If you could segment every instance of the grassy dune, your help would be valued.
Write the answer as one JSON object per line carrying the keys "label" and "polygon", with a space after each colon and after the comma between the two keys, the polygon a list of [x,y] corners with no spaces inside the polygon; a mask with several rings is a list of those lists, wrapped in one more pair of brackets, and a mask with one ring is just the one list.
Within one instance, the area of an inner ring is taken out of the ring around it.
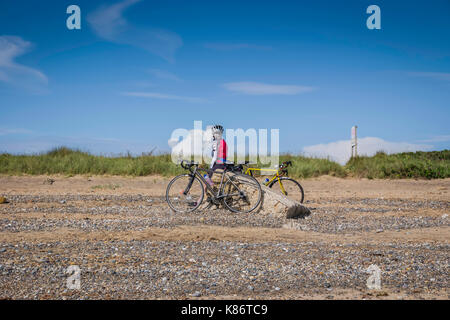
{"label": "grassy dune", "polygon": [[350,172],[359,177],[376,178],[425,178],[429,179],[438,178],[445,178],[450,177],[450,150],[443,151],[399,153],[399,154],[388,155],[382,152],[378,152],[375,156],[369,157],[360,157],[350,160],[346,165],[346,169]]}
{"label": "grassy dune", "polygon": [[[81,151],[60,147],[43,154],[29,155],[20,155],[0,154],[0,173],[14,175],[28,174],[32,175],[47,174],[58,174],[73,175],[78,174],[99,175],[103,174],[116,175],[141,176],[156,174],[171,176],[184,172],[180,167],[172,163],[169,154],[161,155],[143,155],[134,157],[130,155],[113,157],[97,156]],[[305,178],[326,175],[331,175],[341,177],[352,176],[372,178],[445,178],[450,177],[450,149],[445,151],[405,153],[390,155],[381,152],[372,157],[359,157],[351,160],[344,166],[326,159],[320,159],[291,155],[281,155],[280,161],[292,160],[294,166],[289,169],[290,176],[297,178]]]}
{"label": "grassy dune", "polygon": [[280,162],[289,160],[292,161],[292,167],[288,168],[290,177],[303,178],[315,177],[323,175],[330,175],[340,177],[344,177],[348,174],[344,167],[337,163],[326,159],[322,159],[299,156],[289,155],[284,155],[280,156]]}
{"label": "grassy dune", "polygon": [[32,175],[47,174],[64,174],[68,175],[83,174],[100,175],[104,174],[117,175],[142,176],[153,174],[160,174],[168,176],[175,175],[184,171],[171,162],[170,155],[144,155],[136,157],[130,156],[121,156],[115,157],[97,156],[84,152],[61,147],[50,151],[48,153],[35,155],[18,155],[0,154],[0,173],[9,174],[28,174]]}

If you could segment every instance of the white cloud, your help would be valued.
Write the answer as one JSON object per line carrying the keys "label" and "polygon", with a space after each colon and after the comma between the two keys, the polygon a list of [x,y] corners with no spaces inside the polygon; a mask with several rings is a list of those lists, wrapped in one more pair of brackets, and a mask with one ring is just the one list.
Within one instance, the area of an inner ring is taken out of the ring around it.
{"label": "white cloud", "polygon": [[148,71],[156,77],[162,79],[176,81],[182,81],[179,77],[174,74],[167,71],[156,69],[151,69]]}
{"label": "white cloud", "polygon": [[268,95],[272,94],[293,95],[308,92],[313,90],[315,88],[309,86],[289,85],[277,85],[269,84],[254,82],[232,82],[230,83],[226,83],[222,86],[227,90],[245,94],[254,95]]}
{"label": "white cloud", "polygon": [[150,98],[159,99],[178,100],[193,103],[204,103],[209,101],[207,100],[202,98],[194,97],[187,97],[183,96],[171,95],[154,92],[123,92],[122,95],[134,97]]}
{"label": "white cloud", "polygon": [[151,29],[145,29],[133,26],[123,17],[123,11],[141,0],[126,0],[115,4],[101,7],[87,16],[87,20],[96,34],[100,37],[106,40],[117,43],[131,45],[148,51],[170,62],[174,62],[174,56],[177,49],[181,47],[183,43],[181,37],[175,33],[166,30],[153,28]]}
{"label": "white cloud", "polygon": [[9,36],[5,35],[0,37],[0,81],[10,84],[27,88],[33,90],[38,90],[43,85],[47,85],[48,81],[47,77],[40,71],[24,65],[15,62],[16,58],[24,54],[30,50],[33,45],[29,42],[24,40],[20,37],[16,36]]}
{"label": "white cloud", "polygon": [[437,80],[450,81],[450,73],[434,72],[409,72],[408,74],[412,76],[423,77],[429,78]]}
{"label": "white cloud", "polygon": [[[403,142],[391,142],[375,137],[366,137],[358,139],[358,155],[374,156],[378,151],[383,151],[389,154],[404,152],[426,151],[431,149],[434,146],[425,144],[415,144]],[[321,158],[328,158],[343,165],[351,158],[351,144],[350,140],[342,140],[340,141],[333,142],[326,144],[321,144],[304,147],[302,153],[306,156]]]}
{"label": "white cloud", "polygon": [[245,43],[205,43],[204,46],[205,48],[210,49],[221,51],[231,51],[244,49],[265,50],[270,50],[273,48],[269,46],[264,46]]}

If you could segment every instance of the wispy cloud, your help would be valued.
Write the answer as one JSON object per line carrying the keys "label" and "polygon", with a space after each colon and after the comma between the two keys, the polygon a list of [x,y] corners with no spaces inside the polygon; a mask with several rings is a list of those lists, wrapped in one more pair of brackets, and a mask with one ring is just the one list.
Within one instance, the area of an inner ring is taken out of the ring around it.
{"label": "wispy cloud", "polygon": [[175,81],[182,81],[182,79],[181,79],[176,75],[167,71],[158,69],[150,69],[149,72],[156,77],[161,79]]}
{"label": "wispy cloud", "polygon": [[30,50],[32,46],[30,42],[23,40],[21,37],[4,35],[5,36],[0,36],[0,81],[16,86],[23,87],[35,91],[42,89],[42,86],[48,84],[48,79],[45,74],[38,70],[18,63],[14,60],[18,57],[24,54]]}
{"label": "wispy cloud", "polygon": [[44,135],[37,133],[29,135],[21,135],[17,136],[12,139],[8,136],[0,136],[0,153],[6,152],[13,154],[31,154],[50,151],[53,148],[62,146],[91,152],[95,154],[115,155],[128,152],[135,154],[139,154],[143,152],[149,152],[156,147],[145,142],[133,140],[133,141],[112,138],[76,136],[67,137],[54,135]]}
{"label": "wispy cloud", "polygon": [[27,134],[29,134],[34,133],[30,130],[21,128],[6,128],[0,127],[0,136],[7,135]]}
{"label": "wispy cloud", "polygon": [[422,77],[433,79],[435,80],[450,81],[450,73],[436,72],[411,72],[407,73],[411,76]]}
{"label": "wispy cloud", "polygon": [[[434,146],[425,144],[415,144],[404,142],[391,142],[375,137],[366,137],[358,139],[358,155],[364,155],[371,156],[375,154],[379,151],[383,151],[389,154],[402,152],[429,151]],[[351,157],[351,140],[341,140],[325,144],[320,144],[304,147],[302,153],[306,156],[321,158],[328,158],[341,164],[345,164]]]}
{"label": "wispy cloud", "polygon": [[104,5],[102,6],[92,13],[88,15],[87,19],[91,26],[97,34],[97,35],[101,37],[109,40],[114,41],[117,36],[121,33],[127,31],[125,30],[128,26],[128,22],[122,17],[123,13],[127,8],[140,1],[141,0],[127,0],[108,6]]}
{"label": "wispy cloud", "polygon": [[268,84],[256,82],[232,82],[223,84],[224,88],[230,91],[246,94],[253,95],[269,95],[273,94],[288,95],[292,95],[304,93],[314,90],[314,87],[295,85],[280,85]]}
{"label": "wispy cloud", "polygon": [[181,47],[183,43],[180,36],[170,31],[162,29],[145,29],[133,26],[123,17],[124,10],[142,0],[126,0],[115,4],[101,7],[87,16],[87,20],[94,31],[98,36],[106,40],[117,43],[131,45],[148,51],[170,62],[174,62],[174,56],[177,49]]}
{"label": "wispy cloud", "polygon": [[418,142],[423,143],[431,143],[446,142],[450,141],[450,135],[438,135],[427,139],[419,140],[418,141]]}
{"label": "wispy cloud", "polygon": [[204,103],[209,101],[206,99],[195,97],[191,97],[172,95],[165,94],[154,92],[123,92],[122,95],[134,97],[149,98],[159,99],[178,100],[193,103]]}
{"label": "wispy cloud", "polygon": [[219,42],[217,43],[205,43],[204,46],[205,48],[214,50],[223,51],[230,51],[246,49],[261,50],[271,50],[272,48],[273,47],[252,44],[246,43],[223,43]]}
{"label": "wispy cloud", "polygon": [[132,85],[136,87],[142,88],[146,88],[155,87],[155,84],[151,82],[143,81],[137,81],[139,82],[134,82]]}

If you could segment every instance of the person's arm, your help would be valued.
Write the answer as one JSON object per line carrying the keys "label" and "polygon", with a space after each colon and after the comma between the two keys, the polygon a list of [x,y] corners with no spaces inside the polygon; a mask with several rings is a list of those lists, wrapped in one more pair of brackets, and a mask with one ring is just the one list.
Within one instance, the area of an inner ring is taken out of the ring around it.
{"label": "person's arm", "polygon": [[210,166],[211,169],[213,167],[217,159],[217,154],[218,152],[217,147],[217,143],[215,140],[212,145],[212,158]]}

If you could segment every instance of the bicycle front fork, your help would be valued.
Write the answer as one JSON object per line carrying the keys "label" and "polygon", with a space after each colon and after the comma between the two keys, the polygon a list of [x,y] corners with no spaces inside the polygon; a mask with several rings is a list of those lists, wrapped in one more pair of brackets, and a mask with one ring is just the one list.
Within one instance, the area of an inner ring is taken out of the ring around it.
{"label": "bicycle front fork", "polygon": [[191,187],[192,187],[195,177],[195,175],[191,175],[191,178],[188,184],[183,193],[185,195],[187,195],[189,192]]}

